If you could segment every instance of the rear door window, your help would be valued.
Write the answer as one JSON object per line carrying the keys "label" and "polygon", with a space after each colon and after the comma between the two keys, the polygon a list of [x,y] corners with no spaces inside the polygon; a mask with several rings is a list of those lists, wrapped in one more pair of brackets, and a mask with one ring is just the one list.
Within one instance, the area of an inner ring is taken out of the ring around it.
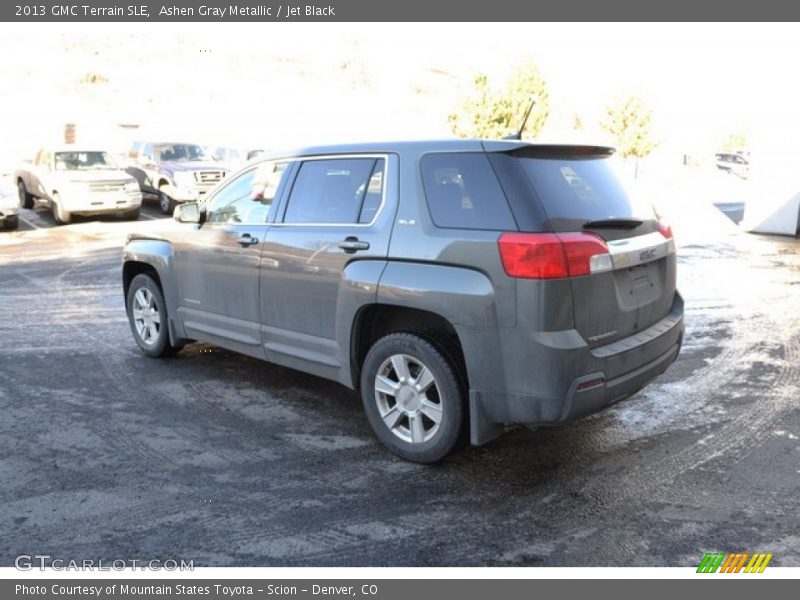
{"label": "rear door window", "polygon": [[284,223],[303,224],[345,224],[368,223],[372,221],[380,205],[383,191],[383,159],[369,158],[357,158],[308,160],[301,164],[290,195],[284,219]]}
{"label": "rear door window", "polygon": [[438,227],[449,228],[491,230],[516,230],[517,226],[509,208],[508,203],[491,166],[485,155],[481,153],[438,153],[425,155],[421,161],[422,179],[433,223]]}

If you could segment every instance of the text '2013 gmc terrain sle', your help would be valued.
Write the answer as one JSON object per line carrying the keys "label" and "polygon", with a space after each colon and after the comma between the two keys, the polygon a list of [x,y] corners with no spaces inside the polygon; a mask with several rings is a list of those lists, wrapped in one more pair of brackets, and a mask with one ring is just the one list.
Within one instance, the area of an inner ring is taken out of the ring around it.
{"label": "text '2013 gmc terrain sle'", "polygon": [[175,231],[169,235],[131,236],[124,250],[123,280],[127,311],[135,341],[147,356],[171,355],[190,340],[199,340],[334,380],[360,391],[367,416],[379,439],[401,457],[422,463],[443,459],[463,438],[480,445],[501,432],[504,424],[552,425],[593,413],[631,395],[666,370],[678,355],[683,335],[683,301],[677,291],[675,246],[670,228],[630,200],[608,164],[613,150],[603,147],[536,145],[513,141],[456,140],[321,147],[259,160],[244,167],[214,191],[205,204],[179,205]]}

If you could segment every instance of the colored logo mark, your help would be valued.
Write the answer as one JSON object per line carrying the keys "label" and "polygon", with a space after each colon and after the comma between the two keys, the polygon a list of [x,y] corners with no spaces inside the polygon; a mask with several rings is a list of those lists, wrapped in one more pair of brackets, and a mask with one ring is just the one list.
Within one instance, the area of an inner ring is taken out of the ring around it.
{"label": "colored logo mark", "polygon": [[737,573],[741,572],[748,573],[763,573],[773,556],[773,553],[756,553],[740,552],[738,553],[706,553],[697,569],[696,573]]}

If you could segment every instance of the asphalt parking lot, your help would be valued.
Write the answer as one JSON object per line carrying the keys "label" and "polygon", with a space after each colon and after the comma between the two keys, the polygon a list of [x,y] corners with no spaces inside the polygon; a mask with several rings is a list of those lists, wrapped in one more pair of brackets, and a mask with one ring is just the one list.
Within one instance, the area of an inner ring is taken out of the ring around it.
{"label": "asphalt parking lot", "polygon": [[0,234],[0,563],[10,567],[18,554],[46,553],[61,559],[185,559],[199,566],[434,566],[445,565],[574,566],[696,566],[706,551],[758,551],[775,553],[771,565],[800,567],[800,240],[743,234],[679,249],[679,282],[686,301],[687,342],[678,361],[656,382],[632,398],[594,417],[554,429],[516,429],[482,448],[468,448],[433,468],[411,464],[394,457],[374,439],[355,393],[333,383],[200,344],[190,345],[174,359],[154,360],[139,354],[127,326],[120,283],[120,248],[126,230],[173,226],[150,204],[137,223],[86,220],[66,227],[54,227],[48,212],[25,210],[20,232]]}

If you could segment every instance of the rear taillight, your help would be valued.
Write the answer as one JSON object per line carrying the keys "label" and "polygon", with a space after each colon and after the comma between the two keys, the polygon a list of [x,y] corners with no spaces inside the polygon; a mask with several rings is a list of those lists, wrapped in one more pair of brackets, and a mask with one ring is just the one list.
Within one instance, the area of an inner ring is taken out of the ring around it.
{"label": "rear taillight", "polygon": [[673,239],[673,233],[671,227],[667,221],[661,218],[658,222],[658,230],[665,238],[669,239]]}
{"label": "rear taillight", "polygon": [[586,275],[595,272],[611,270],[611,261],[608,248],[604,240],[595,234],[581,232],[567,233],[521,233],[509,232],[501,235],[498,241],[499,250],[504,269],[509,276],[519,278],[550,279]]}

